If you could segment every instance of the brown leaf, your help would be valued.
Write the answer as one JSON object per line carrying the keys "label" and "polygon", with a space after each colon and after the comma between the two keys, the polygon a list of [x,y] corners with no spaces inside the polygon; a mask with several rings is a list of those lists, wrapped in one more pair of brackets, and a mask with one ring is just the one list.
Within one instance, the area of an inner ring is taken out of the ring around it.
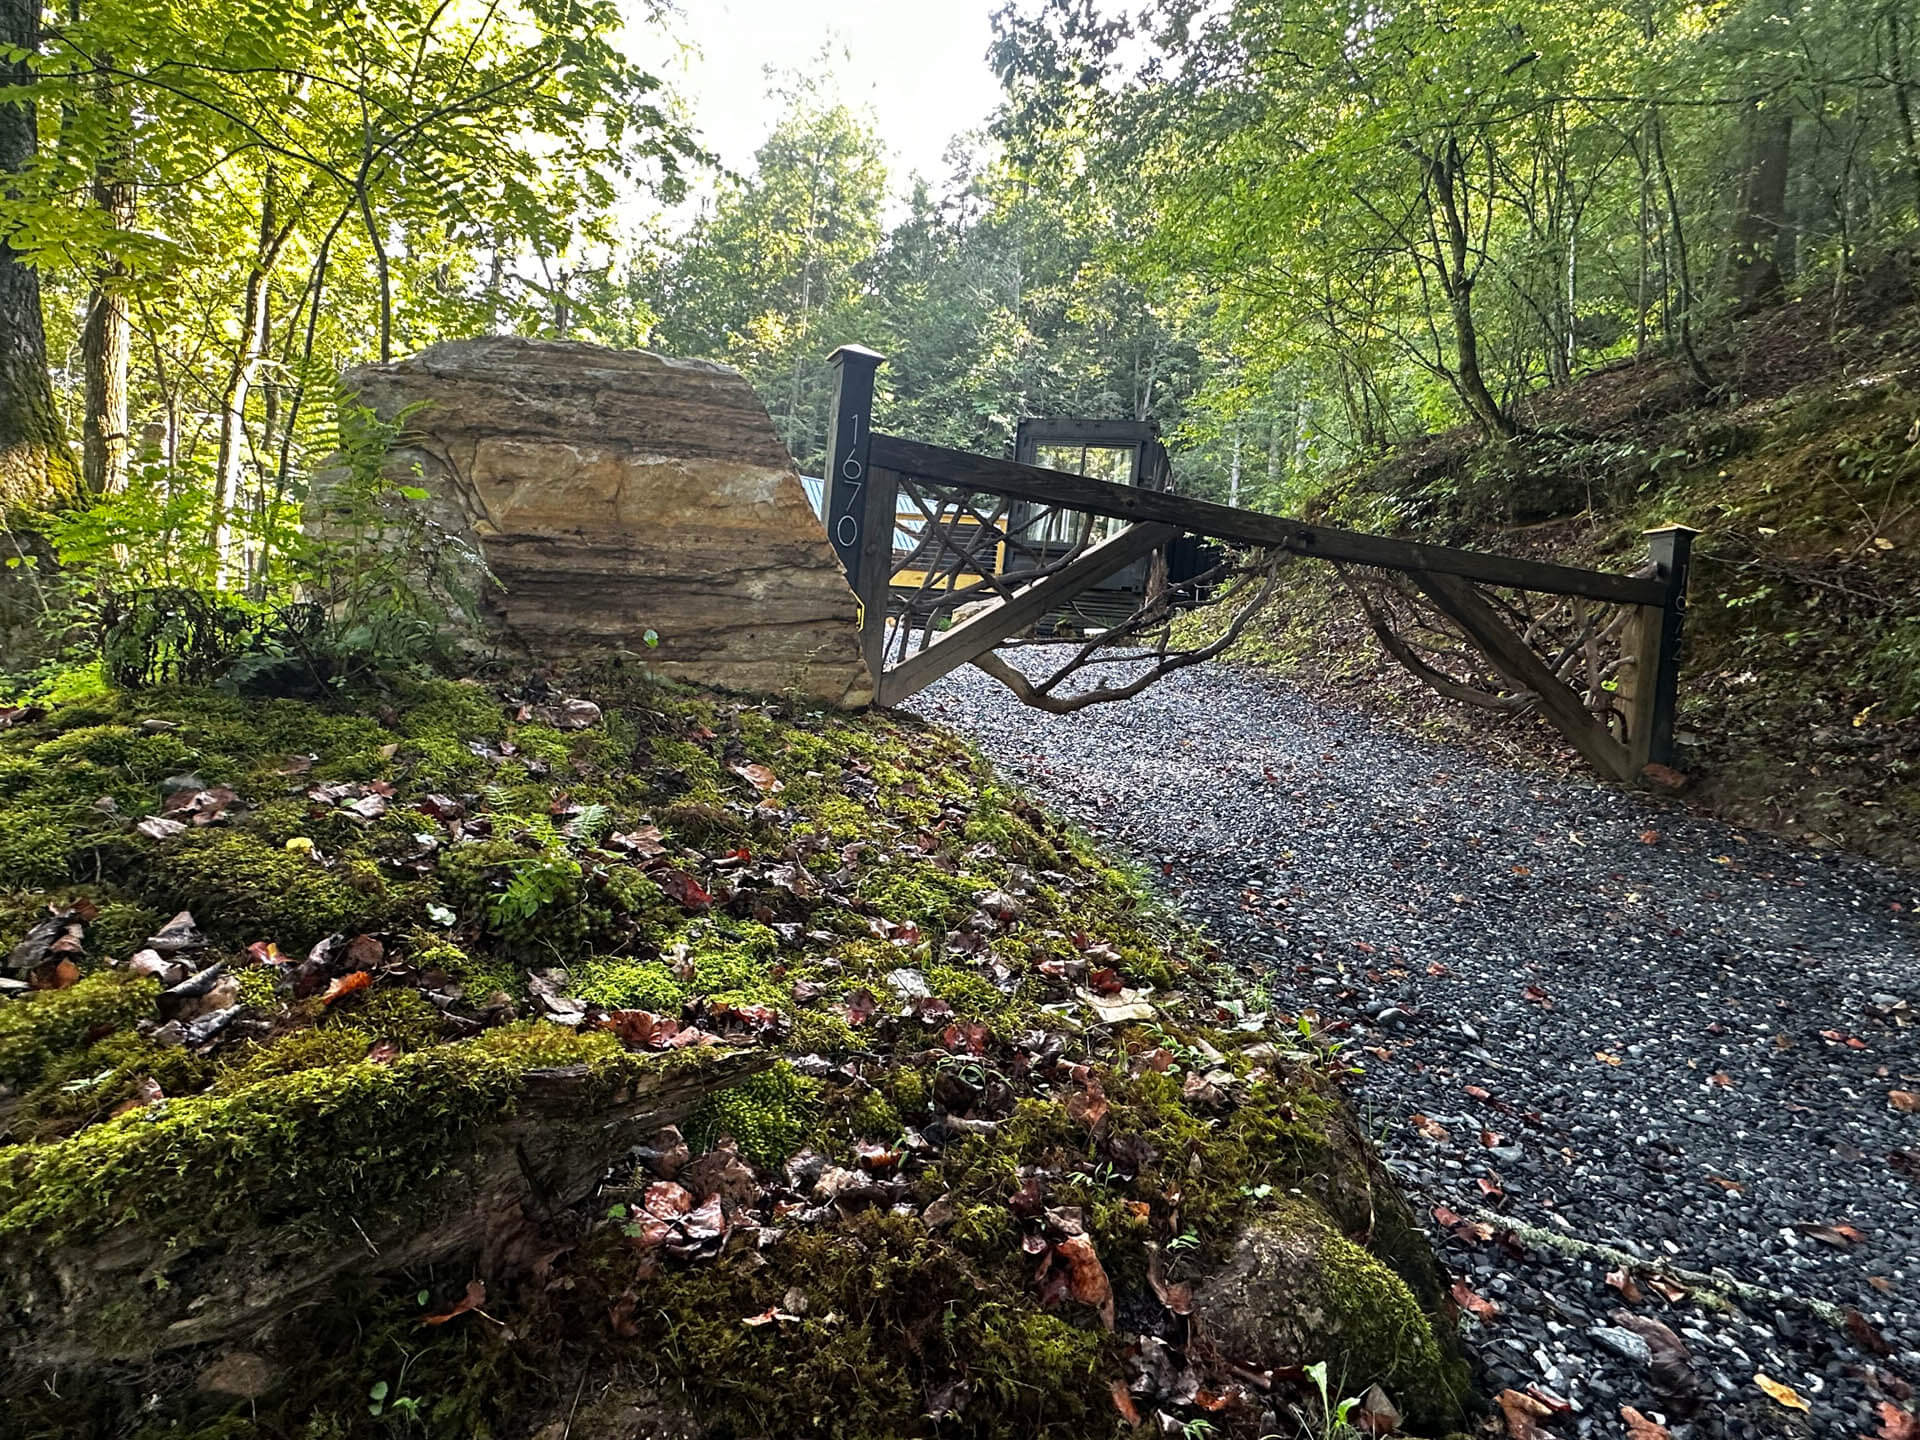
{"label": "brown leaf", "polygon": [[1659,830],[1649,829],[1640,833],[1639,837],[1640,843],[1651,846],[1659,843],[1661,836]]}
{"label": "brown leaf", "polygon": [[1845,1312],[1845,1323],[1849,1334],[1863,1350],[1880,1357],[1889,1357],[1895,1352],[1884,1338],[1858,1309],[1848,1308]]}
{"label": "brown leaf", "polygon": [[475,1279],[468,1283],[464,1297],[446,1311],[424,1317],[421,1322],[423,1326],[437,1326],[442,1325],[467,1312],[476,1310],[486,1302],[486,1287],[483,1280]]}
{"label": "brown leaf", "polygon": [[1633,1406],[1622,1406],[1620,1412],[1622,1418],[1625,1423],[1628,1440],[1671,1440],[1670,1431],[1665,1427],[1649,1419]]}
{"label": "brown leaf", "polygon": [[1920,1113],[1920,1093],[1901,1090],[1890,1090],[1888,1094],[1889,1104],[1897,1111],[1911,1114]]}
{"label": "brown leaf", "polygon": [[1129,1427],[1139,1427],[1142,1422],[1141,1416],[1132,1399],[1124,1380],[1116,1378],[1111,1383],[1110,1391],[1116,1411]]}
{"label": "brown leaf", "polygon": [[1498,1304],[1477,1294],[1463,1280],[1455,1279],[1451,1289],[1452,1297],[1458,1305],[1484,1323],[1490,1324],[1502,1313]]}
{"label": "brown leaf", "polygon": [[1510,1440],[1550,1440],[1547,1434],[1536,1422],[1541,1419],[1550,1418],[1552,1414],[1550,1407],[1531,1396],[1519,1391],[1508,1389],[1501,1392],[1496,1402],[1504,1418]]}
{"label": "brown leaf", "polygon": [[1083,1235],[1070,1235],[1055,1247],[1055,1253],[1067,1266],[1067,1293],[1075,1300],[1092,1306],[1099,1312],[1104,1326],[1110,1331],[1115,1328],[1115,1304],[1110,1282],[1090,1239]]}
{"label": "brown leaf", "polygon": [[1877,1410],[1880,1422],[1879,1440],[1920,1440],[1920,1418],[1890,1401],[1881,1401]]}
{"label": "brown leaf", "polygon": [[762,793],[777,792],[783,787],[769,767],[754,762],[736,761],[727,767],[732,773],[746,780]]}
{"label": "brown leaf", "polygon": [[1608,1272],[1605,1277],[1605,1283],[1616,1290],[1629,1304],[1640,1304],[1644,1298],[1631,1273],[1623,1269]]}
{"label": "brown leaf", "polygon": [[373,978],[371,972],[364,970],[356,970],[333,980],[321,996],[322,1003],[328,1005],[343,997],[368,988],[372,983]]}

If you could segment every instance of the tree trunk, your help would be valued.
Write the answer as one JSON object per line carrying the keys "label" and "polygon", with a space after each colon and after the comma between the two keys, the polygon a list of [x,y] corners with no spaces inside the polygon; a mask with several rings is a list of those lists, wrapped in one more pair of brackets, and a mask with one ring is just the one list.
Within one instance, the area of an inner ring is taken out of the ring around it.
{"label": "tree trunk", "polygon": [[1787,193],[1793,113],[1782,103],[1751,114],[1739,205],[1730,252],[1732,293],[1738,311],[1745,312],[1780,298],[1789,264]]}
{"label": "tree trunk", "polygon": [[1477,267],[1471,260],[1471,239],[1462,200],[1464,166],[1456,143],[1450,136],[1442,150],[1430,162],[1429,171],[1444,224],[1443,244],[1435,258],[1454,329],[1456,356],[1455,386],[1472,416],[1488,434],[1508,439],[1517,434],[1517,426],[1496,401],[1485,383],[1481,367],[1478,332],[1471,299]]}
{"label": "tree trunk", "polygon": [[1907,69],[1906,40],[1900,28],[1899,7],[1895,6],[1887,12],[1890,69],[1894,104],[1900,126],[1909,181],[1913,189],[1916,219],[1920,221],[1920,140],[1917,136]]}
{"label": "tree trunk", "polygon": [[279,223],[275,194],[276,174],[270,166],[262,184],[262,214],[255,260],[249,270],[241,312],[241,334],[224,390],[214,496],[214,546],[219,572],[215,580],[223,579],[229,566],[233,529],[233,514],[241,493],[241,473],[247,448],[246,411],[252,384],[268,343],[270,277],[289,229]]}
{"label": "tree trunk", "polygon": [[[80,476],[66,443],[51,389],[38,275],[6,241],[0,239],[0,507],[35,506],[79,497]],[[38,45],[39,0],[0,0],[0,87],[30,85],[32,77],[26,60],[3,58],[14,52],[33,53]],[[23,173],[32,161],[37,144],[36,111],[31,102],[0,102],[0,187],[12,188],[8,177]]]}
{"label": "tree trunk", "polygon": [[[83,429],[83,473],[89,493],[115,493],[125,485],[129,448],[128,362],[131,335],[124,263],[115,256],[104,261],[93,276],[80,344],[86,393]],[[130,175],[130,141],[123,137],[110,146],[97,166],[93,187],[93,201],[114,231],[129,230],[135,219],[135,191]],[[113,88],[104,78],[95,87],[99,103],[112,114],[116,102]]]}

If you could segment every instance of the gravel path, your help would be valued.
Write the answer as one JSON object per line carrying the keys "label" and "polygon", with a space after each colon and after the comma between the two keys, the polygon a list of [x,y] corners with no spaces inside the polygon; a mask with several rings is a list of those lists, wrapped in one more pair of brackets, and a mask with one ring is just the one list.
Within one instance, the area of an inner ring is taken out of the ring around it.
{"label": "gravel path", "polygon": [[[1920,877],[1806,850],[1583,781],[1520,772],[1307,700],[1279,683],[1215,665],[1181,673],[1130,701],[1056,718],[1025,708],[971,667],[915,699],[913,709],[962,731],[1051,804],[1149,864],[1240,967],[1272,984],[1277,1008],[1341,1020],[1366,1073],[1355,1094],[1418,1207],[1464,1217],[1434,1226],[1446,1263],[1500,1313],[1467,1324],[1490,1394],[1535,1386],[1573,1403],[1549,1434],[1624,1435],[1623,1404],[1665,1418],[1675,1437],[1907,1435],[1879,1407],[1920,1408],[1908,1386],[1920,1382],[1920,1115],[1899,1111],[1889,1092],[1920,1092],[1920,973],[1914,936]],[[1728,1312],[1693,1294],[1670,1304],[1655,1280],[1678,1267],[1758,1286]],[[1611,1286],[1597,1245],[1637,1257],[1637,1300]],[[1676,1367],[1657,1331],[1651,1343],[1620,1314],[1663,1321],[1691,1355]],[[1811,1409],[1802,1413],[1764,1395],[1755,1374],[1791,1387]]]}

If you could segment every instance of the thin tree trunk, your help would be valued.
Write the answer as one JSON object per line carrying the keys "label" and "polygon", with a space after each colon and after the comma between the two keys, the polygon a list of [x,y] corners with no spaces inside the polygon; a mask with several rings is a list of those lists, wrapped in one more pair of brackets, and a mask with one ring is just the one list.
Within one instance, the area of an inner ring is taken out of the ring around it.
{"label": "thin tree trunk", "polygon": [[1441,153],[1431,160],[1429,169],[1445,228],[1443,249],[1436,259],[1454,330],[1456,358],[1456,386],[1469,411],[1489,434],[1509,439],[1518,433],[1516,425],[1498,404],[1485,383],[1481,367],[1478,332],[1472,301],[1475,271],[1470,261],[1471,239],[1459,198],[1464,168],[1455,139],[1449,136]]}
{"label": "thin tree trunk", "polygon": [[[112,255],[93,274],[81,339],[81,353],[85,392],[82,457],[83,472],[88,490],[96,494],[115,493],[125,486],[130,447],[128,373],[131,333],[124,261]],[[114,232],[130,229],[135,219],[136,194],[131,175],[130,139],[123,135],[108,147],[97,166],[92,188],[94,203]],[[98,104],[118,121],[116,90],[103,76],[95,86]],[[105,69],[111,62],[103,59],[99,67]]]}
{"label": "thin tree trunk", "polygon": [[1239,504],[1241,473],[1241,446],[1242,440],[1241,427],[1236,423],[1231,430],[1231,456],[1228,505],[1237,508]]}
{"label": "thin tree trunk", "polygon": [[[67,444],[51,391],[38,273],[5,240],[0,240],[0,508],[33,507],[79,497],[82,481]],[[0,87],[30,85],[33,79],[25,57],[38,49],[40,0],[0,0]],[[37,112],[31,101],[0,102],[0,192],[12,192],[11,177],[22,173],[31,165],[37,146]],[[6,58],[17,51],[22,59]]]}
{"label": "thin tree trunk", "polygon": [[251,388],[268,342],[270,280],[287,232],[280,224],[275,199],[276,173],[270,166],[263,180],[260,227],[255,258],[249,269],[241,310],[241,335],[224,391],[214,496],[214,548],[223,579],[230,561],[234,511],[240,497],[243,453],[247,447],[246,412]]}
{"label": "thin tree trunk", "polygon": [[1653,149],[1662,183],[1668,214],[1668,230],[1672,239],[1679,292],[1678,319],[1678,337],[1682,353],[1695,380],[1705,389],[1716,389],[1715,382],[1699,357],[1693,341],[1691,326],[1693,292],[1689,262],[1677,193],[1665,152],[1662,121],[1655,110],[1652,127]]}

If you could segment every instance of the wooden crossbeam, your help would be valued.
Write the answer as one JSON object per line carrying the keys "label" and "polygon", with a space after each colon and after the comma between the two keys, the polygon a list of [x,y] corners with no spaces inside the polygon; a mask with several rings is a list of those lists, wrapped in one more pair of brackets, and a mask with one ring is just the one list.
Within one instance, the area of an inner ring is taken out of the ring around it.
{"label": "wooden crossbeam", "polygon": [[895,705],[955,669],[991,651],[1005,639],[1033,625],[1082,592],[1179,537],[1177,526],[1140,522],[1095,545],[1046,579],[1030,584],[995,605],[984,608],[878,677],[878,697],[880,704]]}
{"label": "wooden crossbeam", "polygon": [[1410,577],[1441,611],[1455,621],[1502,675],[1535,695],[1544,714],[1594,768],[1615,779],[1632,779],[1637,772],[1626,746],[1614,738],[1603,721],[1589,710],[1579,695],[1558,678],[1547,664],[1468,581],[1452,574],[1414,571]]}
{"label": "wooden crossbeam", "polygon": [[1283,549],[1296,554],[1401,571],[1454,576],[1479,583],[1628,604],[1661,606],[1669,597],[1663,582],[1366,534],[1269,516],[1181,496],[983,456],[875,433],[870,439],[872,465],[963,488],[1139,522],[1155,522],[1235,544]]}

